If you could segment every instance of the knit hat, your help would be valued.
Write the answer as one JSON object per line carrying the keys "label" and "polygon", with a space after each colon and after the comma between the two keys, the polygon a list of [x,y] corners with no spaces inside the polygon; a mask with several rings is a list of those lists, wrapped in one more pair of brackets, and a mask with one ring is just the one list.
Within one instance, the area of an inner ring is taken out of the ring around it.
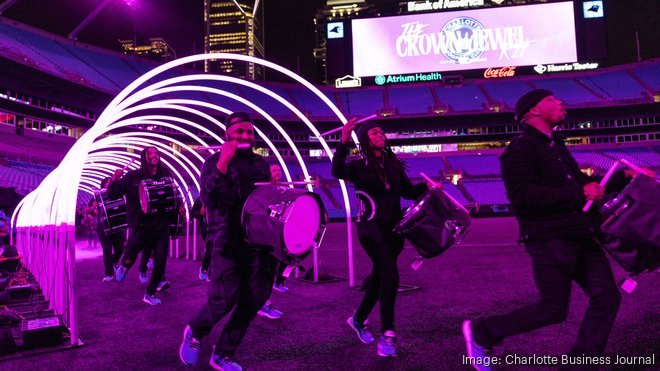
{"label": "knit hat", "polygon": [[367,121],[360,124],[359,125],[356,130],[356,134],[358,138],[358,140],[362,141],[362,137],[370,130],[376,127],[380,127],[382,126],[378,123],[374,121]]}
{"label": "knit hat", "polygon": [[254,124],[252,120],[249,115],[245,112],[235,112],[231,114],[225,119],[225,134],[227,138],[227,134],[230,127],[241,122],[248,122]]}
{"label": "knit hat", "polygon": [[551,91],[543,89],[535,89],[525,94],[519,98],[515,106],[515,120],[520,121],[524,115],[537,105],[540,101],[549,96],[554,95]]}
{"label": "knit hat", "polygon": [[[253,123],[252,119],[250,117],[247,113],[243,112],[235,112],[231,114],[225,119],[225,123],[226,129],[229,129],[229,127],[235,124],[242,122],[246,122]],[[241,120],[236,120],[238,118]]]}

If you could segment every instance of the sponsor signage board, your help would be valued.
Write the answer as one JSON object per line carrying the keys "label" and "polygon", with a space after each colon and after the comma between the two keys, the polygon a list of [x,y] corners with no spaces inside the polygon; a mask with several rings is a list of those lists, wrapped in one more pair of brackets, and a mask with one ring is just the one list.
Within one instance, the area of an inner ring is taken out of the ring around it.
{"label": "sponsor signage board", "polygon": [[429,11],[447,9],[452,9],[474,7],[480,7],[484,6],[484,0],[440,0],[430,1],[411,1],[407,2],[407,10],[409,13],[416,12]]}
{"label": "sponsor signage board", "polygon": [[348,75],[344,76],[335,80],[335,87],[338,88],[351,88],[358,87],[362,86],[361,78]]}
{"label": "sponsor signage board", "polygon": [[573,2],[561,2],[500,8],[479,9],[456,12],[441,12],[352,20],[353,76],[401,75],[418,73],[475,70],[508,66],[533,66],[538,64],[577,63],[577,52]]}
{"label": "sponsor signage board", "polygon": [[539,64],[533,67],[534,71],[539,74],[543,74],[547,72],[569,72],[578,71],[593,70],[598,68],[598,63],[579,63],[575,63],[561,64],[546,64],[548,65]]}

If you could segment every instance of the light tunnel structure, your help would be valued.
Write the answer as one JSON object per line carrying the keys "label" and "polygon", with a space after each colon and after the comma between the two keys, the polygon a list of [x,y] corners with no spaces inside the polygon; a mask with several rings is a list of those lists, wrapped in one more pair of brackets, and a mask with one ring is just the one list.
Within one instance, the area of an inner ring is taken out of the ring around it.
{"label": "light tunnel structure", "polygon": [[[230,91],[227,86],[238,85],[251,93],[269,97],[268,101],[284,106],[317,137],[330,162],[333,153],[312,122],[288,99],[261,85],[229,76],[209,74],[178,75],[174,72],[179,66],[211,59],[225,59],[258,64],[287,76],[293,83],[302,85],[318,97],[320,105],[326,105],[343,125],[347,120],[337,107],[318,89],[296,74],[271,62],[248,56],[224,53],[214,53],[190,56],[167,63],[148,72],[130,84],[113,99],[90,129],[77,140],[60,164],[42,182],[38,187],[20,202],[12,217],[12,223],[17,227],[16,244],[28,269],[32,272],[55,313],[61,315],[71,331],[71,343],[78,343],[76,292],[75,287],[75,220],[78,191],[92,194],[100,185],[102,179],[112,175],[117,168],[135,169],[139,168],[139,153],[146,147],[158,147],[163,165],[172,173],[187,210],[192,206],[195,194],[199,194],[199,179],[204,157],[188,144],[205,147],[216,146],[223,144],[225,125],[214,116],[228,116],[238,105],[261,116],[255,124],[256,135],[264,142],[280,165],[287,180],[292,181],[291,174],[280,152],[264,133],[262,125],[272,125],[287,143],[306,180],[310,177],[303,157],[286,130],[269,113],[269,107],[257,104]],[[347,218],[349,284],[354,285],[353,270],[351,211],[345,182],[340,181]],[[167,130],[149,131],[146,127],[159,127]],[[222,98],[218,100],[202,99],[211,95]],[[233,103],[224,105],[217,101]],[[308,190],[315,191],[309,184]]]}

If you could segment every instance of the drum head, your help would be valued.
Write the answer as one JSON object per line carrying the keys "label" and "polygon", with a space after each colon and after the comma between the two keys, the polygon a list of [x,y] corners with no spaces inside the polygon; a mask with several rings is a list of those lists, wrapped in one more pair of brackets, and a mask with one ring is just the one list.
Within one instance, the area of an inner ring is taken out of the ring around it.
{"label": "drum head", "polygon": [[284,242],[290,254],[295,255],[305,254],[315,242],[314,240],[319,230],[321,223],[321,209],[316,199],[312,195],[305,194],[297,197],[290,207],[291,211],[287,222],[284,226],[283,235]]}

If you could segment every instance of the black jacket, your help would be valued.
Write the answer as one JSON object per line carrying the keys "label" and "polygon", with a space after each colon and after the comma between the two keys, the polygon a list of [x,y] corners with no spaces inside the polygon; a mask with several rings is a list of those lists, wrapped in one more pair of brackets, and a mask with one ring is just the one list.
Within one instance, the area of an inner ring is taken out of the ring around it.
{"label": "black jacket", "polygon": [[142,180],[149,179],[159,181],[164,177],[170,177],[171,175],[167,169],[160,167],[158,172],[154,176],[146,177],[141,176],[140,169],[127,172],[119,181],[110,183],[107,193],[110,199],[116,199],[126,195],[127,223],[130,228],[141,228],[145,230],[162,230],[168,228],[170,216],[169,214],[153,214],[145,215],[142,210],[139,197],[139,185]]}
{"label": "black jacket", "polygon": [[402,214],[400,201],[402,197],[406,199],[414,200],[427,190],[426,184],[422,183],[413,186],[405,172],[396,169],[390,165],[384,168],[390,189],[386,189],[384,183],[378,176],[367,164],[363,158],[346,163],[348,148],[346,144],[340,143],[336,150],[332,163],[332,175],[336,178],[352,182],[356,190],[366,192],[374,201],[376,210],[373,220],[388,226],[395,226],[402,218]]}
{"label": "black jacket", "polygon": [[[532,126],[526,125],[523,132],[513,139],[500,158],[502,175],[508,197],[515,211],[523,240],[534,240],[558,237],[579,237],[592,236],[595,230],[588,215],[581,211],[587,201],[584,195],[583,185],[599,179],[594,177],[589,177],[580,171],[579,166],[566,147],[563,140],[556,132],[552,139]],[[619,172],[615,178],[621,178],[623,172]]]}
{"label": "black jacket", "polygon": [[199,220],[200,226],[201,234],[204,241],[206,241],[207,233],[206,215],[201,215],[201,211],[203,204],[200,197],[196,198],[190,211],[190,216],[195,219]]}
{"label": "black jacket", "polygon": [[260,182],[268,182],[270,178],[269,166],[263,157],[250,152],[246,153],[237,153],[230,162],[226,174],[221,174],[217,169],[216,165],[220,155],[219,151],[208,158],[202,167],[200,184],[201,188],[200,197],[206,209],[208,240],[214,247],[225,249],[231,241],[236,241],[235,236],[242,236],[240,228],[241,215],[243,206],[249,195],[256,187],[253,183]]}

